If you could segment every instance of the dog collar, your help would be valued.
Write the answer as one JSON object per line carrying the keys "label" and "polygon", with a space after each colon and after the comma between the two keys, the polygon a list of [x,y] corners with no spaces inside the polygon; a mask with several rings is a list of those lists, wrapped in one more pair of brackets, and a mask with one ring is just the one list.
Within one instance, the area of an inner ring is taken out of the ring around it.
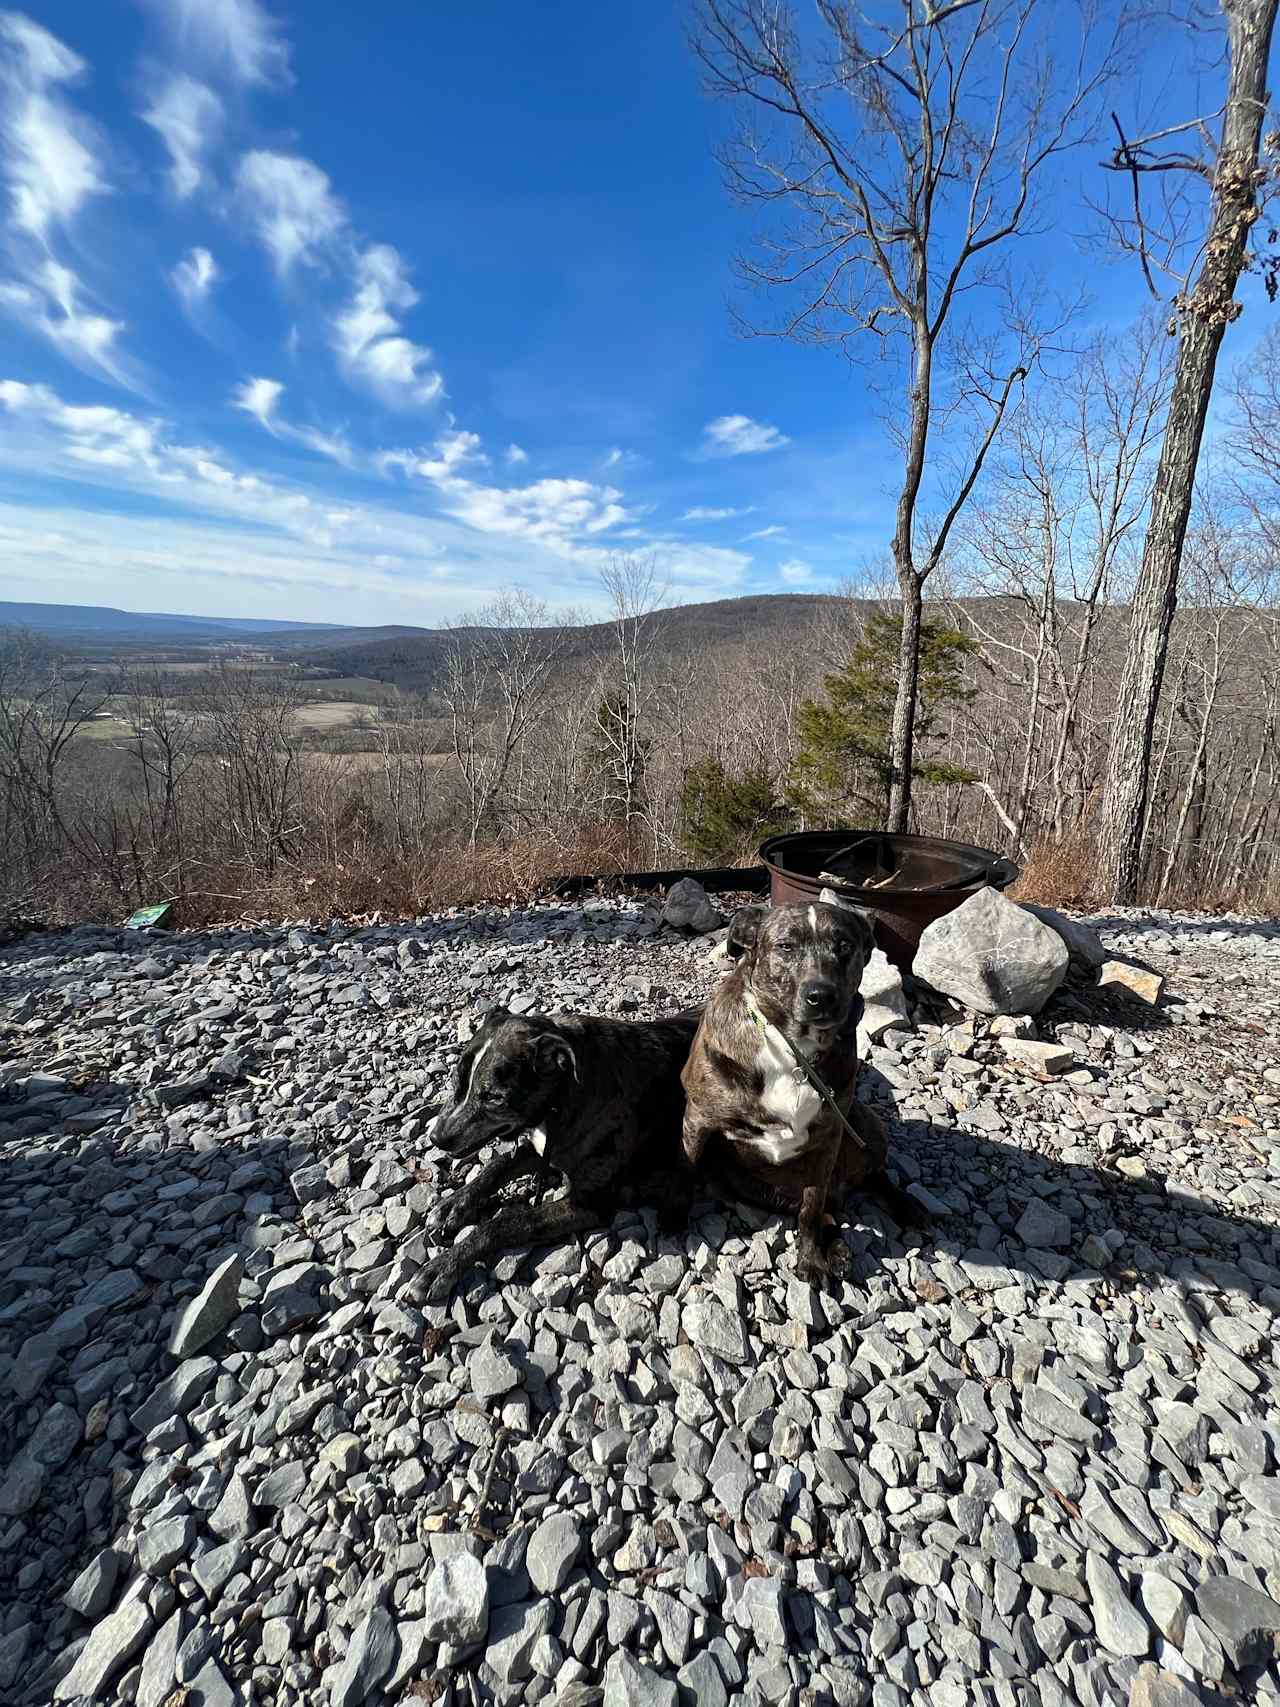
{"label": "dog collar", "polygon": [[745,1002],[747,1011],[753,1022],[768,1039],[778,1039],[796,1064],[793,1070],[793,1079],[798,1086],[808,1082],[819,1097],[835,1116],[848,1137],[858,1149],[866,1149],[865,1142],[840,1107],[834,1094],[808,1058],[797,1050],[783,1031],[767,1019],[750,993],[746,991]]}
{"label": "dog collar", "polygon": [[802,1085],[809,1081],[809,1076],[802,1056],[794,1049],[786,1035],[766,1017],[749,991],[745,997],[747,1012],[758,1030],[776,1047],[780,1045],[785,1055],[790,1055],[796,1064],[792,1070],[792,1078],[797,1085]]}

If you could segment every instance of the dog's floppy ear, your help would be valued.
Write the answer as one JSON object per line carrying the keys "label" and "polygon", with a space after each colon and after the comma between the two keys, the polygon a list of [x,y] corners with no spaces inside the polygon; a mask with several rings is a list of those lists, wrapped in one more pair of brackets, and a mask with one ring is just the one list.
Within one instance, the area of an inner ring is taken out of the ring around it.
{"label": "dog's floppy ear", "polygon": [[475,1058],[498,1024],[510,1016],[505,1008],[494,1008],[489,1011],[481,1025],[463,1051],[455,1066],[452,1088],[452,1100],[454,1105],[461,1104],[465,1100],[469,1087],[472,1068]]}
{"label": "dog's floppy ear", "polygon": [[576,1055],[570,1043],[558,1031],[548,1030],[538,1036],[535,1046],[535,1062],[540,1073],[562,1075],[571,1074],[576,1081],[579,1077]]}
{"label": "dog's floppy ear", "polygon": [[769,906],[760,903],[738,909],[731,921],[725,944],[726,954],[730,961],[735,962],[739,960],[755,946],[762,925],[769,911]]}
{"label": "dog's floppy ear", "polygon": [[819,899],[820,904],[829,906],[847,915],[852,915],[861,924],[864,941],[864,959],[869,958],[875,946],[874,922],[867,910],[847,900],[828,886],[820,890]]}

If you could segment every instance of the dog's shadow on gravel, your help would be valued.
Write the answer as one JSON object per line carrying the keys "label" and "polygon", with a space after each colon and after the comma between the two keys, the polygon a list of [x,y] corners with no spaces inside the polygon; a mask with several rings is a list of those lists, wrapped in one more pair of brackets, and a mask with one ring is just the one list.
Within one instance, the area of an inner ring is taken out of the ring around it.
{"label": "dog's shadow on gravel", "polygon": [[[926,1227],[906,1231],[909,1242],[919,1247],[956,1249],[970,1265],[1017,1270],[1042,1283],[1081,1278],[1142,1285],[1198,1267],[1224,1285],[1250,1290],[1266,1283],[1238,1268],[1241,1258],[1270,1268],[1269,1284],[1280,1285],[1280,1227],[1199,1195],[1151,1168],[1135,1179],[1105,1165],[1070,1162],[998,1138],[895,1112],[893,1089],[874,1069],[864,1068],[860,1091],[888,1121],[891,1146],[918,1168],[918,1185],[945,1205],[946,1213],[932,1215]],[[1028,1206],[1043,1205],[1046,1240],[1038,1246],[1015,1232]],[[1090,1235],[1096,1236],[1088,1255],[1101,1260],[1086,1261],[1080,1250]],[[1111,1234],[1111,1261],[1097,1241]],[[1224,1190],[1239,1182],[1224,1169]],[[857,1198],[846,1207],[858,1212]]]}

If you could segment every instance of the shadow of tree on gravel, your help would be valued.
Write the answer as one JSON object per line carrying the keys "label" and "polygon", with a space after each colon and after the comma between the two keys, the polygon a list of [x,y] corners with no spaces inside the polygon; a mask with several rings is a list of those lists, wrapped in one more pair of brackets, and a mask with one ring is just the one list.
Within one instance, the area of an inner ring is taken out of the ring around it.
{"label": "shadow of tree on gravel", "polygon": [[[939,1216],[928,1229],[903,1231],[876,1203],[853,1195],[842,1218],[854,1257],[852,1314],[856,1320],[863,1285],[891,1260],[900,1302],[876,1305],[874,1290],[861,1301],[900,1312],[912,1309],[915,1281],[902,1262],[912,1251],[951,1256],[971,1280],[962,1291],[919,1291],[919,1307],[973,1302],[976,1295],[1016,1281],[1025,1287],[1023,1316],[994,1312],[1012,1335],[1030,1334],[1037,1321],[1053,1326],[1061,1313],[1039,1308],[1061,1285],[1083,1279],[1104,1317],[1108,1300],[1186,1278],[1199,1280],[1182,1307],[1192,1311],[1225,1291],[1255,1295],[1280,1283],[1280,1228],[1184,1190],[1154,1173],[1136,1182],[1103,1166],[1072,1163],[1003,1140],[911,1116],[896,1117],[889,1083],[870,1071],[862,1091],[885,1102],[894,1148],[915,1160],[923,1187],[942,1195],[962,1179],[972,1208]],[[612,1232],[647,1245],[649,1258],[679,1252],[692,1273],[690,1239],[713,1238],[707,1222],[719,1216],[740,1253],[742,1237],[767,1226],[789,1227],[790,1219],[700,1194],[688,1240],[658,1232],[652,1211],[614,1218]],[[851,1647],[836,1655],[819,1638],[815,1622],[826,1616],[809,1591],[792,1583],[785,1591],[789,1657],[805,1667],[849,1666],[851,1699],[862,1699],[855,1678],[865,1676],[865,1656]],[[1097,1668],[1091,1683],[1098,1701],[1127,1701],[1140,1663],[1107,1650],[1091,1624],[1073,1627],[1074,1664]],[[1028,1248],[1011,1230],[1027,1204],[1041,1201],[1073,1210],[1070,1244],[1055,1250]],[[502,1287],[547,1255],[546,1247],[525,1254],[513,1249],[501,1262],[501,1281],[485,1270],[471,1269],[458,1290],[479,1320]],[[837,1576],[857,1577],[857,1567],[843,1561],[834,1526],[845,1505],[819,1511],[814,1553]],[[1214,1707],[1250,1698],[1261,1668],[1248,1666],[1235,1679],[1229,1668],[1224,1690],[1197,1676],[1196,1698]],[[1112,1557],[1114,1549],[1066,1500],[1062,1528],[1073,1549]],[[1015,1665],[1012,1638],[999,1643],[1004,1676],[1028,1691],[1055,1666],[1041,1657]],[[1083,1234],[1114,1228],[1125,1240],[1115,1261],[1100,1269],[1080,1257]],[[903,1579],[897,1589],[886,1583],[875,1606],[904,1622],[929,1615],[915,1608],[919,1592]],[[768,1438],[736,1424],[732,1392],[719,1400],[728,1439],[748,1463]],[[643,1631],[649,1614],[636,1581],[590,1566],[592,1581],[622,1597],[633,1596]],[[1000,1366],[979,1377],[979,1386],[1032,1379],[1016,1374],[1012,1347],[998,1334]],[[776,1297],[778,1270],[771,1265],[742,1272],[749,1311],[757,1285]],[[1240,1394],[1242,1415],[1271,1410],[1274,1397],[1265,1371],[1258,1392]],[[1115,1369],[1096,1375],[1096,1388],[1108,1401],[1125,1393],[1123,1357]],[[590,1297],[609,1283],[590,1255],[578,1298]],[[1004,1613],[1008,1628],[1025,1619],[1032,1588],[1024,1584]],[[728,1512],[710,1513],[709,1522],[742,1544],[740,1529]],[[1191,1569],[1193,1579],[1235,1569],[1220,1559]],[[899,1531],[894,1546],[919,1547],[918,1526]],[[1050,1498],[1054,1475],[1023,1473]],[[1024,1562],[1036,1556],[1037,1544],[1018,1526]],[[778,1565],[747,1559],[747,1574],[773,1574]],[[1179,1552],[1171,1539],[1148,1550],[1152,1560]],[[1195,1479],[1188,1470],[1178,1483],[1180,1493],[1195,1493]],[[943,1353],[965,1367],[963,1349],[948,1352],[942,1325]],[[922,1681],[905,1693],[913,1701],[930,1693]],[[935,1669],[950,1650],[933,1645],[930,1652]],[[1122,1560],[1130,1574],[1142,1567],[1144,1555]],[[848,1509],[864,1510],[856,1487],[849,1494]],[[506,1520],[509,1528],[522,1523],[517,1503]],[[984,1671],[969,1680],[975,1689],[992,1675]],[[882,1575],[891,1578],[897,1559],[889,1556]],[[1197,1362],[1198,1349],[1187,1343],[1186,1362]],[[792,1246],[789,1237],[782,1270],[789,1272]],[[1237,1266],[1242,1259],[1258,1266],[1252,1275]],[[976,1271],[986,1268],[991,1285],[984,1287]],[[511,1344],[507,1353],[519,1362],[519,1344]],[[1090,1449],[1105,1460],[1106,1444]]]}
{"label": "shadow of tree on gravel", "polygon": [[[151,1144],[123,1130],[57,1139],[26,1155],[13,1153],[23,1139],[9,1139],[0,1161],[0,1371],[28,1342],[60,1322],[69,1345],[29,1401],[23,1402],[5,1377],[0,1405],[0,1481],[51,1406],[64,1405],[79,1416],[79,1435],[69,1457],[49,1471],[34,1507],[21,1515],[0,1517],[0,1605],[9,1610],[8,1630],[16,1629],[15,1614],[24,1607],[34,1622],[32,1639],[8,1700],[41,1707],[52,1698],[49,1665],[94,1624],[62,1607],[62,1597],[88,1563],[108,1547],[128,1516],[132,1486],[144,1466],[141,1437],[130,1418],[152,1400],[179,1363],[167,1349],[177,1311],[200,1290],[212,1269],[243,1242],[251,1226],[278,1219],[287,1236],[300,1228],[300,1209],[288,1180],[304,1149],[285,1138],[240,1139],[233,1148],[236,1163],[258,1162],[266,1177],[243,1194],[243,1207],[170,1248],[156,1237],[193,1184],[204,1184],[219,1153],[216,1142],[204,1150],[160,1140]],[[117,1191],[128,1191],[134,1202],[111,1207],[113,1240],[80,1258],[57,1257],[38,1227],[31,1236],[32,1211],[53,1197],[63,1219],[88,1222]],[[100,1307],[90,1301],[81,1330],[65,1320],[106,1277],[129,1273],[139,1282],[132,1295]],[[90,1274],[105,1256],[108,1267],[56,1298],[43,1281],[78,1260]],[[135,1566],[123,1565],[108,1606],[114,1606]],[[270,1208],[245,1209],[253,1193],[271,1197]],[[81,1170],[73,1182],[59,1176],[69,1163]]]}

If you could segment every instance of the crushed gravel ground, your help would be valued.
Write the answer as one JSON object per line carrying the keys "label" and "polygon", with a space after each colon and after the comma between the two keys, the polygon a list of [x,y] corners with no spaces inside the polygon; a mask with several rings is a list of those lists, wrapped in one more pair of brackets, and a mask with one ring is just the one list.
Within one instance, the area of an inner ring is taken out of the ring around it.
{"label": "crushed gravel ground", "polygon": [[872,1051],[863,1088],[893,1122],[893,1168],[935,1217],[909,1238],[870,1205],[850,1204],[851,1275],[822,1295],[793,1278],[793,1230],[780,1219],[701,1199],[685,1237],[660,1234],[648,1210],[559,1248],[509,1254],[441,1305],[421,1302],[414,1279],[435,1250],[429,1216],[458,1176],[423,1136],[458,1049],[489,1005],[656,1015],[700,998],[717,974],[704,940],[677,938],[640,902],[458,912],[403,925],[228,929],[157,936],[94,928],[25,936],[0,951],[0,1699],[174,1707],[423,1701],[664,1707],[748,1703],[1054,1707],[1280,1700],[1280,1352],[1280,925],[1145,912],[1094,919],[1110,952],[1143,958],[1168,980],[1159,1007],[1068,982],[1037,1021],[1040,1058],[909,985],[917,1028]]}

